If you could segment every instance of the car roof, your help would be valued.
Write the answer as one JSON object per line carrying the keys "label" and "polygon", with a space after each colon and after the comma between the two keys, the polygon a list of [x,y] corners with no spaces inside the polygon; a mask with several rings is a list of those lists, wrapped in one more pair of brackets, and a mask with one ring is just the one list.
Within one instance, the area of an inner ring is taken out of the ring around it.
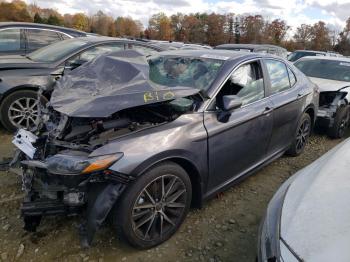
{"label": "car roof", "polygon": [[270,48],[285,49],[279,46],[267,44],[223,44],[215,47],[216,48],[240,48],[245,49],[245,48],[249,49],[264,48]]}
{"label": "car roof", "polygon": [[63,40],[66,41],[82,41],[86,42],[87,45],[91,44],[92,45],[96,43],[105,42],[118,42],[118,41],[126,43],[136,43],[145,46],[149,46],[159,50],[160,51],[166,50],[165,49],[159,46],[149,42],[146,42],[129,39],[123,38],[110,37],[104,36],[90,36],[88,37],[79,37],[71,39]]}
{"label": "car roof", "polygon": [[82,35],[86,35],[87,33],[82,31],[70,28],[59,26],[37,23],[21,22],[0,22],[0,29],[8,27],[22,27],[35,28],[52,29],[64,32],[69,34],[69,32],[77,34],[78,33]]}
{"label": "car roof", "polygon": [[336,61],[340,61],[350,63],[350,58],[341,56],[305,56],[296,61],[296,62],[304,60],[321,60]]}
{"label": "car roof", "polygon": [[310,53],[314,53],[327,54],[327,52],[322,51],[308,50],[296,50],[293,52],[301,52]]}
{"label": "car roof", "polygon": [[231,60],[240,59],[245,57],[248,58],[261,57],[272,58],[281,59],[281,57],[275,56],[274,55],[248,52],[241,52],[222,49],[203,49],[193,50],[183,49],[180,49],[176,50],[163,51],[158,55],[170,55],[187,57],[210,58],[220,60]]}

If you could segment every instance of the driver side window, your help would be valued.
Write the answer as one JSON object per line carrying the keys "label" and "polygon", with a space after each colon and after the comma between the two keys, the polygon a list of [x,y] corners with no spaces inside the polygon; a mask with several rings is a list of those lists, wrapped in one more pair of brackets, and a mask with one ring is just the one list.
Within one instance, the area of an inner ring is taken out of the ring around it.
{"label": "driver side window", "polygon": [[265,94],[264,87],[264,83],[262,71],[260,64],[257,62],[251,62],[253,63],[246,64],[239,67],[233,72],[220,91],[217,96],[216,101],[217,106],[219,109],[223,109],[223,104],[222,100],[223,96],[230,95],[235,95],[239,97],[242,101],[242,105],[246,105],[264,98]]}

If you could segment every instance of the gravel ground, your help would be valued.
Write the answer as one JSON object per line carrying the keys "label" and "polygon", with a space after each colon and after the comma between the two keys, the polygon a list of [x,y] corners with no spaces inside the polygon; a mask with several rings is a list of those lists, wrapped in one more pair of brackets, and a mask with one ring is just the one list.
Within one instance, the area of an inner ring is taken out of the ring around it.
{"label": "gravel ground", "polygon": [[[214,199],[206,203],[201,210],[192,210],[179,231],[169,241],[154,249],[143,251],[133,249],[126,244],[120,241],[109,225],[105,225],[96,235],[93,247],[87,250],[81,250],[77,230],[80,218],[45,218],[39,228],[38,232],[29,234],[22,229],[23,225],[19,214],[19,210],[22,194],[20,187],[20,179],[8,172],[0,172],[0,261],[49,261],[53,260],[64,261],[193,261],[255,261],[258,226],[270,199],[278,187],[289,177],[297,171],[310,163],[339,143],[341,140],[331,140],[322,135],[313,135],[305,153],[297,158],[283,157],[275,161],[238,185],[219,195]],[[0,130],[0,158],[11,155],[12,150],[11,141],[11,136]]]}

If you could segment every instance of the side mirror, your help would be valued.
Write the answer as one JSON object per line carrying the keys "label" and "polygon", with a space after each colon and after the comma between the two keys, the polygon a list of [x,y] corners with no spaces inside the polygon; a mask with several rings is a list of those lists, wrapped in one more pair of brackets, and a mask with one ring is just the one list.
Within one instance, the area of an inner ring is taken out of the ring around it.
{"label": "side mirror", "polygon": [[242,105],[242,99],[235,95],[225,95],[227,96],[223,96],[223,107],[224,111],[228,112],[241,107]]}

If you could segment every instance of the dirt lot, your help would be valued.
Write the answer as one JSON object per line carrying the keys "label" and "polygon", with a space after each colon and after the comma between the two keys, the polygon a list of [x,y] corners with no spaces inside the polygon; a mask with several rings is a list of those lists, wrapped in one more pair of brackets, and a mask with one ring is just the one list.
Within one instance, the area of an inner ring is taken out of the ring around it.
{"label": "dirt lot", "polygon": [[[22,228],[23,225],[19,215],[19,210],[21,194],[19,178],[10,173],[0,172],[0,261],[49,261],[53,260],[66,261],[214,261],[255,261],[258,225],[270,198],[283,181],[300,169],[313,161],[340,142],[340,140],[331,140],[321,135],[313,135],[306,151],[302,156],[296,158],[284,157],[274,162],[240,184],[232,188],[206,204],[202,210],[192,210],[178,233],[168,241],[157,248],[146,251],[136,250],[121,242],[107,224],[98,233],[95,238],[94,246],[88,250],[81,250],[77,230],[79,218],[56,218],[44,219],[37,233],[33,234],[25,233]],[[0,157],[12,155],[11,136],[0,129]]]}

